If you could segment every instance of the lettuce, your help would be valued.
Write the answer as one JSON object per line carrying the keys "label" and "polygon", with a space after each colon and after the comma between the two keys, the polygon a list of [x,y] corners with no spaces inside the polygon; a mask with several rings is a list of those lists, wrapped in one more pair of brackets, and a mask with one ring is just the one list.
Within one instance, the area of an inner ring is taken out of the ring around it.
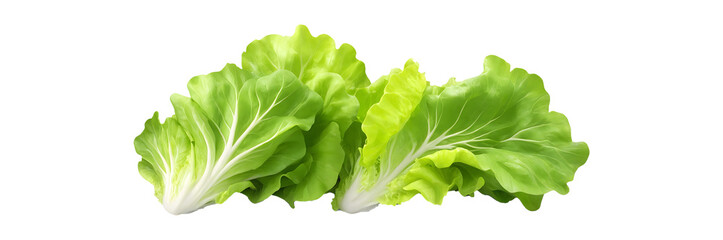
{"label": "lettuce", "polygon": [[154,186],[155,195],[168,212],[175,214],[189,213],[208,205],[223,202],[236,192],[244,193],[252,202],[260,202],[275,194],[293,207],[296,201],[312,201],[329,192],[336,194],[331,204],[334,209],[352,213],[369,210],[380,204],[397,205],[419,194],[433,204],[440,204],[450,190],[467,197],[478,192],[504,203],[516,198],[529,210],[539,209],[543,194],[552,191],[565,194],[577,168],[584,164],[589,153],[586,143],[571,141],[569,123],[563,114],[548,111],[549,98],[540,78],[521,69],[513,69],[503,60],[494,56],[486,57],[482,75],[460,82],[451,79],[442,86],[429,85],[417,62],[408,60],[402,69],[396,69],[372,83],[366,75],[364,63],[357,59],[355,49],[346,43],[338,47],[328,35],[312,36],[305,26],[299,26],[292,36],[270,35],[249,44],[242,56],[241,68],[229,63],[221,71],[195,77],[188,82],[190,98],[176,94],[171,97],[175,114],[161,122],[158,112],[146,122],[144,131],[134,140],[135,150],[141,157],[138,167],[140,174]]}
{"label": "lettuce", "polygon": [[588,148],[585,143],[571,141],[569,124],[563,114],[548,111],[549,96],[544,89],[540,78],[521,69],[510,70],[509,64],[494,55],[485,58],[485,70],[480,76],[458,83],[451,80],[446,86],[421,88],[427,82],[417,71],[416,63],[407,63],[403,71],[393,70],[378,102],[372,104],[361,124],[367,139],[359,157],[349,164],[351,172],[345,173],[333,203],[335,208],[351,213],[368,210],[380,204],[396,205],[408,200],[418,193],[431,203],[440,204],[448,191],[455,190],[466,196],[472,196],[476,190],[501,201],[508,201],[516,197],[531,211],[539,208],[543,194],[553,190],[565,195],[568,191],[567,182],[572,180],[575,170],[587,160]]}
{"label": "lettuce", "polygon": [[222,71],[192,78],[188,84],[191,98],[173,94],[171,100],[176,114],[160,123],[157,112],[147,123],[145,129],[134,141],[136,152],[143,157],[138,167],[142,176],[155,186],[156,195],[169,213],[175,214],[188,213],[213,203],[222,203],[232,194],[253,186],[252,180],[278,173],[302,158],[306,152],[302,131],[311,129],[316,114],[322,109],[322,98],[300,82],[293,73],[283,70],[258,78],[230,63]]}
{"label": "lettuce", "polygon": [[337,49],[334,41],[327,35],[313,37],[305,26],[298,26],[294,35],[290,36],[271,35],[250,43],[242,56],[242,67],[257,75],[265,75],[280,70],[288,70],[295,74],[303,83],[323,98],[323,109],[316,115],[314,125],[304,135],[307,152],[301,161],[290,166],[288,171],[283,174],[272,175],[254,180],[255,188],[243,192],[254,202],[262,201],[273,194],[282,198],[293,207],[295,201],[308,201],[317,199],[334,187],[337,182],[346,152],[343,146],[342,139],[353,122],[357,121],[359,102],[353,95],[358,89],[368,86],[370,82],[366,75],[364,63],[357,59],[355,49],[347,44],[343,44]]}

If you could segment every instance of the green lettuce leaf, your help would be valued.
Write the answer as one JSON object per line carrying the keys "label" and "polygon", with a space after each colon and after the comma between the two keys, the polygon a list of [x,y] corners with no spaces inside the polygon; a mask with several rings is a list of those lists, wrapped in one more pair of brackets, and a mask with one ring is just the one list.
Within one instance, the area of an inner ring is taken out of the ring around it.
{"label": "green lettuce leaf", "polygon": [[470,196],[484,185],[485,182],[481,175],[481,167],[477,161],[475,155],[466,149],[461,148],[457,148],[452,150],[444,150],[438,151],[418,159],[410,166],[407,174],[392,181],[388,187],[388,194],[384,198],[380,199],[380,203],[390,205],[396,205],[408,200],[418,193],[422,195],[426,200],[435,204],[441,204],[444,196],[451,190],[456,190],[464,196]]}
{"label": "green lettuce leaf", "polygon": [[320,96],[305,86],[291,71],[279,70],[258,79],[250,73],[229,63],[222,71],[192,78],[188,84],[191,98],[173,94],[171,100],[176,114],[161,124],[156,113],[146,124],[146,129],[134,140],[136,151],[144,158],[139,165],[140,173],[155,186],[157,196],[167,210],[174,214],[189,213],[210,204],[224,202],[231,194],[253,187],[252,180],[279,173],[300,160],[307,153],[302,132],[310,129],[323,104]]}
{"label": "green lettuce leaf", "polygon": [[[416,107],[421,99],[425,89],[428,84],[423,74],[419,73],[418,64],[409,59],[403,69],[393,69],[389,75],[384,76],[378,81],[366,88],[359,90],[357,96],[362,106],[367,109],[362,122],[354,132],[346,137],[345,141],[355,144],[347,144],[346,148],[348,153],[345,159],[344,169],[340,174],[340,184],[336,191],[335,196],[343,196],[349,186],[355,186],[359,184],[356,173],[363,171],[365,159],[370,159],[367,164],[373,164],[387,143],[390,137],[397,133],[402,127],[411,113]],[[331,203],[336,210],[341,207],[338,197]],[[365,146],[359,150],[355,149],[361,146]]]}
{"label": "green lettuce leaf", "polygon": [[317,199],[335,186],[344,161],[345,152],[342,139],[348,129],[356,120],[360,102],[353,95],[357,90],[370,84],[363,63],[356,58],[356,52],[349,44],[343,44],[337,49],[333,40],[327,35],[313,37],[305,26],[298,26],[294,35],[290,36],[271,35],[251,43],[241,57],[244,69],[260,76],[282,69],[290,71],[311,89],[323,98],[323,108],[317,115],[313,127],[303,134],[308,151],[301,161],[291,166],[282,173],[258,179],[254,181],[255,187],[244,192],[254,202],[259,202],[274,194],[284,199],[293,207],[295,201],[308,201]]}
{"label": "green lettuce leaf", "polygon": [[[470,189],[474,189],[503,201],[508,201],[515,197],[519,198],[528,209],[537,209],[544,193],[554,190],[562,194],[568,193],[567,183],[573,179],[574,173],[586,160],[589,152],[586,143],[571,141],[569,123],[562,114],[548,111],[549,98],[540,78],[521,69],[510,70],[509,64],[493,55],[485,59],[485,70],[480,76],[461,82],[451,81],[443,87],[427,87],[420,102],[409,115],[385,115],[403,123],[401,129],[390,137],[376,144],[368,137],[363,148],[383,146],[381,154],[370,162],[363,156],[358,159],[352,173],[342,179],[343,189],[337,188],[334,206],[344,211],[355,212],[368,210],[379,204],[398,204],[409,199],[416,191],[433,203],[441,203],[443,189],[456,190],[465,195],[471,195]],[[439,151],[465,151],[470,152],[461,156],[443,153]],[[363,122],[373,120],[372,106]],[[398,105],[389,105],[386,112],[397,112]],[[475,156],[476,162],[470,161],[471,154]],[[433,164],[442,161],[454,164]],[[383,106],[382,100],[375,106]],[[412,181],[417,177],[423,181]]]}
{"label": "green lettuce leaf", "polygon": [[384,149],[389,139],[397,133],[404,125],[408,118],[419,103],[422,97],[423,92],[428,84],[425,77],[418,71],[419,65],[410,60],[405,65],[404,70],[395,69],[390,73],[388,83],[385,85],[383,93],[378,102],[372,105],[367,112],[361,127],[367,138],[367,141],[362,150],[362,155],[360,161],[362,165],[368,166],[374,163]]}

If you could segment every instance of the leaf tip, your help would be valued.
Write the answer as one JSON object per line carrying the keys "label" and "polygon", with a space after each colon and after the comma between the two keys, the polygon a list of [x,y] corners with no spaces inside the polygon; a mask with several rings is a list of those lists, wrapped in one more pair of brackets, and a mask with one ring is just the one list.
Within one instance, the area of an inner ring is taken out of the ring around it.
{"label": "leaf tip", "polygon": [[311,34],[307,26],[301,24],[296,27],[294,35],[306,36],[311,37]]}
{"label": "leaf tip", "polygon": [[506,61],[499,57],[495,55],[487,55],[489,56],[485,57],[483,65],[484,65],[484,70],[483,74],[486,73],[504,73],[502,74],[511,72],[510,71],[510,65]]}

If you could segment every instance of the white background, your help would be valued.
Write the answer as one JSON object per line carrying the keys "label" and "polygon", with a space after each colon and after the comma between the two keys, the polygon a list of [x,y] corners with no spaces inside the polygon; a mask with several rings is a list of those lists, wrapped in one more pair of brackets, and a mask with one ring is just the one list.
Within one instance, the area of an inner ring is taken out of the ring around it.
{"label": "white background", "polygon": [[[723,49],[721,5],[687,0],[683,3],[602,1],[598,4],[571,2],[444,3],[398,2],[369,2],[353,4],[305,1],[297,3],[256,1],[246,3],[218,2],[199,4],[135,1],[102,2],[54,1],[2,1],[0,9],[0,239],[62,238],[73,239],[324,239],[505,239],[509,238],[564,239],[640,238],[647,239],[721,239],[722,183],[721,73]],[[306,24],[314,35],[327,33],[339,43],[353,44],[372,81],[413,57],[432,83],[442,83],[452,76],[464,79],[481,73],[483,56],[493,54],[542,77],[551,96],[551,110],[565,113],[571,123],[574,140],[587,142],[592,150],[588,161],[577,173],[568,195],[547,194],[540,211],[527,212],[517,200],[504,205],[486,197],[464,198],[452,192],[439,207],[417,197],[399,206],[382,206],[370,212],[352,215],[330,210],[331,193],[316,201],[299,203],[294,210],[276,197],[254,205],[239,193],[223,204],[208,207],[190,215],[172,216],[154,199],[152,187],[137,174],[136,164],[141,158],[134,152],[132,141],[155,110],[166,116],[173,114],[169,98],[172,93],[187,94],[186,83],[191,77],[219,70],[227,62],[238,63],[246,44],[268,34],[292,35],[296,24]]]}

